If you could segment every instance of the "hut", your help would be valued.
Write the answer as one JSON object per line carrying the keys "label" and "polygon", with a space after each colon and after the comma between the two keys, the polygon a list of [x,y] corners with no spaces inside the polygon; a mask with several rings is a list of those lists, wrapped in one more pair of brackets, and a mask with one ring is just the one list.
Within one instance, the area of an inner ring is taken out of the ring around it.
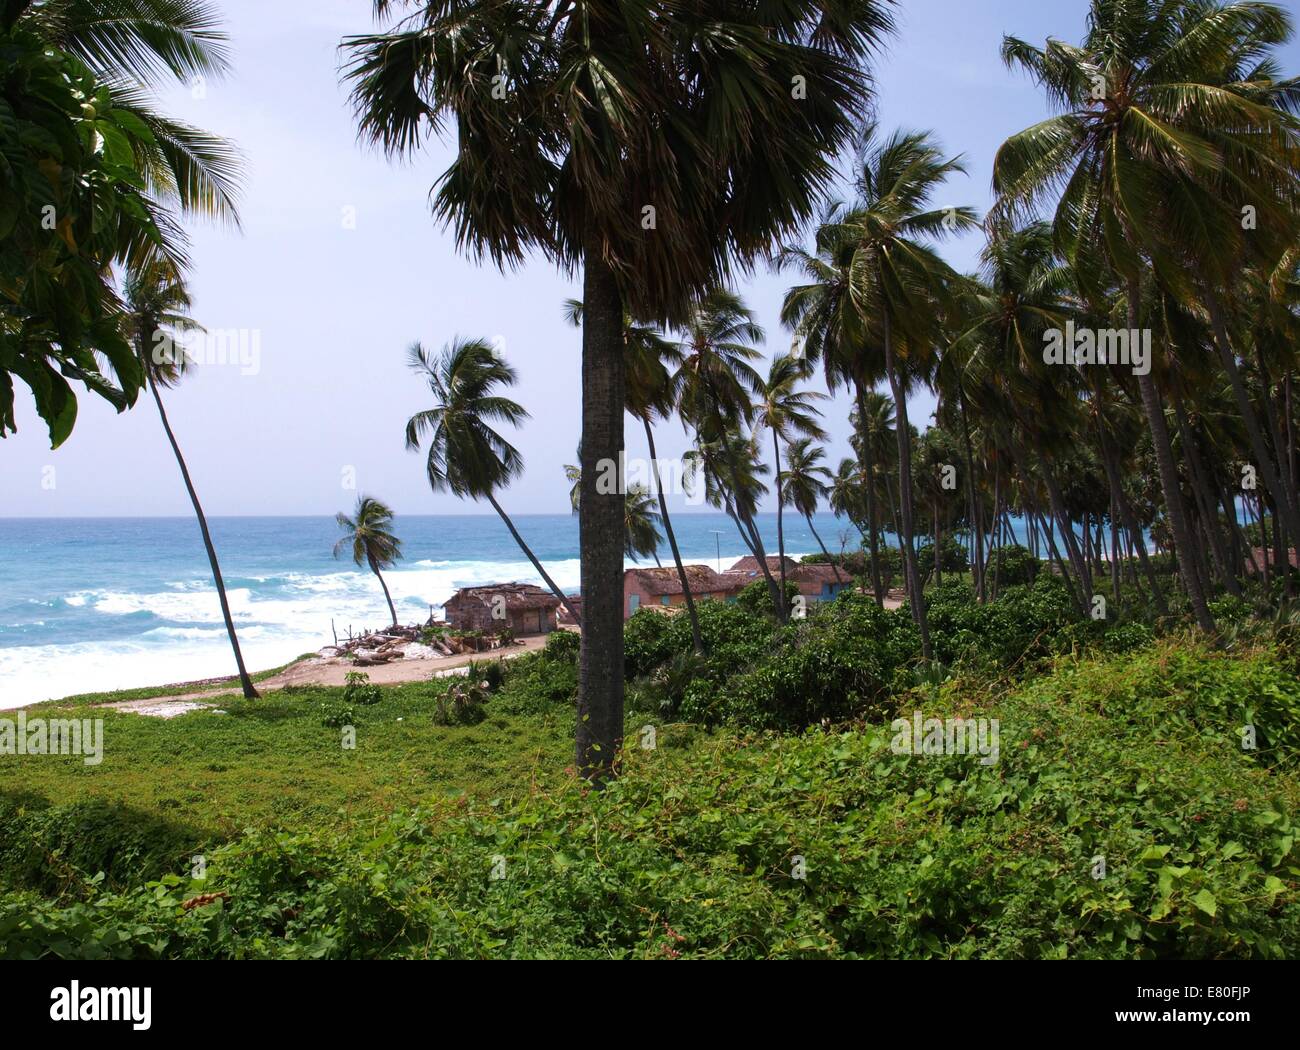
{"label": "hut", "polygon": [[451,626],[460,630],[478,630],[488,633],[496,633],[508,627],[516,637],[549,633],[556,628],[556,611],[561,603],[551,592],[531,584],[507,583],[462,588],[444,603],[445,616]]}
{"label": "hut", "polygon": [[[675,567],[627,569],[624,576],[624,615],[626,619],[643,607],[654,607],[664,609],[674,609],[685,605],[685,598],[680,578]],[[687,565],[683,567],[687,577],[693,599],[733,600],[749,581],[719,573],[704,565]]]}

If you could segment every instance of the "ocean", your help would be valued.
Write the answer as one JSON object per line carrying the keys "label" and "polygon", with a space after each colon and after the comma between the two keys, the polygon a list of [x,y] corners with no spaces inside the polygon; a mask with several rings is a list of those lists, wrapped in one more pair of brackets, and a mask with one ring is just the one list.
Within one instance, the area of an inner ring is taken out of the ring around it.
{"label": "ocean", "polygon": [[[0,709],[76,694],[171,683],[232,674],[235,669],[197,522],[181,518],[0,519]],[[331,623],[340,636],[386,625],[388,616],[380,586],[371,573],[357,569],[346,554],[334,560],[331,550],[340,533],[332,517],[217,517],[209,520],[246,663],[251,672],[278,666],[332,642]],[[395,520],[405,558],[385,574],[402,622],[422,622],[461,586],[499,581],[542,582],[496,515],[401,516]],[[515,524],[561,589],[576,591],[579,585],[578,528],[575,515],[517,515]],[[732,522],[720,513],[680,513],[672,521],[684,559],[725,568],[746,552]],[[819,550],[808,525],[796,515],[785,516],[786,552],[795,556]],[[842,533],[850,534],[849,549],[857,549],[858,535],[848,522],[823,513],[813,520],[829,550],[839,551]],[[770,554],[776,552],[776,514],[756,519]],[[672,559],[666,541],[659,555],[668,566]]]}

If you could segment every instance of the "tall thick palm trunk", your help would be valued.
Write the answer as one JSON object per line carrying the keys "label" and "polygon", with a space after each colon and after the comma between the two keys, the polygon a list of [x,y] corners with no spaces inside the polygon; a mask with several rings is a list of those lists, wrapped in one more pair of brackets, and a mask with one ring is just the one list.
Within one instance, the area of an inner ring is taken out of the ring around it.
{"label": "tall thick palm trunk", "polygon": [[872,581],[877,605],[883,608],[884,590],[880,571],[878,545],[878,517],[877,513],[874,471],[874,460],[867,432],[865,391],[860,383],[855,383],[859,420],[859,446],[861,451],[859,459],[863,471],[868,519],[868,536]]}
{"label": "tall thick palm trunk", "polygon": [[605,261],[599,237],[588,236],[585,247],[581,376],[582,380],[581,493],[579,509],[581,582],[584,620],[580,653],[575,755],[578,773],[598,783],[614,771],[623,736],[624,679],[623,616],[624,495],[598,491],[602,462],[619,463],[624,447],[623,420],[626,393],[622,304],[614,273]]}
{"label": "tall thick palm trunk", "polygon": [[642,421],[644,425],[661,515],[683,593],[692,632],[693,645],[696,652],[703,654],[705,650],[696,607],[669,514],[657,460],[657,454],[652,425],[647,415]]}
{"label": "tall thick palm trunk", "polygon": [[910,429],[907,410],[905,392],[899,377],[893,347],[888,314],[884,318],[884,350],[886,369],[894,399],[897,423],[896,430],[899,460],[900,493],[903,557],[910,604],[914,621],[920,633],[923,659],[932,660],[932,651],[924,602],[920,584],[913,538],[913,501],[911,467]]}
{"label": "tall thick palm trunk", "polygon": [[[1144,412],[1151,430],[1152,440],[1179,568],[1197,624],[1205,631],[1214,633],[1215,627],[1196,569],[1196,552],[1188,523],[1163,406],[1153,378],[1148,369],[1145,374],[1137,376]],[[1136,330],[1139,322],[1139,288],[1137,280],[1129,280],[1127,290],[1127,322],[1130,330]]]}
{"label": "tall thick palm trunk", "polygon": [[157,384],[150,373],[146,370],[149,386],[157,407],[163,427],[178,464],[197,519],[215,583],[225,624],[234,655],[243,694],[246,699],[255,699],[260,696],[252,683],[243,660],[225,589],[224,581],[206,519],[182,453],[172,430]]}

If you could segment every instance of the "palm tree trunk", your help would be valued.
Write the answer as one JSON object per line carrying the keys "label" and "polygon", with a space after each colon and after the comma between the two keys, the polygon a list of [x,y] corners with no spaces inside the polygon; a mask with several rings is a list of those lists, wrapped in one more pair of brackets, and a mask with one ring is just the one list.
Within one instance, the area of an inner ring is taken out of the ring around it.
{"label": "palm tree trunk", "polygon": [[1146,547],[1130,503],[1123,491],[1120,473],[1100,421],[1098,422],[1101,457],[1113,498],[1117,503],[1125,526],[1136,549],[1143,572],[1147,579],[1159,615],[1167,616],[1168,612],[1163,593],[1147,554]]}
{"label": "palm tree trunk", "polygon": [[958,402],[963,431],[966,462],[966,475],[971,537],[972,560],[978,601],[984,604],[986,597],[983,564],[983,532],[976,497],[976,487],[973,452],[963,386],[959,381],[958,386]]}
{"label": "palm tree trunk", "polygon": [[[1203,281],[1206,292],[1205,298],[1211,320],[1211,325],[1220,360],[1229,378],[1231,387],[1245,426],[1257,467],[1291,537],[1300,537],[1300,510],[1297,510],[1294,494],[1284,472],[1278,470],[1266,443],[1231,347],[1225,322],[1216,296]],[[1264,398],[1269,397],[1269,391],[1265,389]]]}
{"label": "palm tree trunk", "polygon": [[834,560],[829,553],[822,539],[814,526],[811,514],[805,515],[805,519],[823,554],[831,565],[836,576],[837,584],[843,584],[844,581],[839,569]]}
{"label": "palm tree trunk", "polygon": [[205,516],[183,456],[172,430],[158,387],[151,374],[146,370],[150,389],[152,393],[167,437],[179,466],[190,499],[199,524],[203,541],[213,575],[226,628],[235,658],[243,695],[247,699],[257,699],[259,695],[252,683],[244,664],[225,589],[224,582]]}
{"label": "palm tree trunk", "polygon": [[[1198,579],[1194,563],[1195,556],[1163,407],[1155,383],[1149,371],[1136,377],[1151,435],[1180,573],[1187,591],[1195,619],[1202,630],[1213,633],[1215,626]],[[1127,281],[1127,322],[1130,330],[1136,330],[1139,322],[1139,284],[1135,278]]]}
{"label": "palm tree trunk", "polygon": [[878,546],[878,520],[874,479],[874,457],[868,433],[866,418],[865,393],[861,383],[854,381],[858,406],[860,462],[864,474],[869,528],[868,533],[871,563],[872,581],[878,606],[883,607],[884,596],[879,565]]}
{"label": "palm tree trunk", "polygon": [[511,519],[498,502],[493,493],[490,492],[485,496],[506,525],[513,538],[548,587],[564,606],[576,624],[582,627],[581,619],[567,594],[561,590],[548,573],[517,530]]}
{"label": "palm tree trunk", "polygon": [[932,651],[923,597],[920,587],[913,537],[913,519],[910,432],[905,395],[899,376],[893,350],[889,318],[886,312],[883,316],[883,337],[886,369],[894,398],[897,422],[896,431],[899,456],[900,497],[902,520],[905,568],[912,614],[921,637],[923,659],[932,660]]}
{"label": "palm tree trunk", "polygon": [[781,601],[783,608],[788,601],[786,583],[785,552],[783,530],[783,492],[781,478],[781,469],[779,435],[774,427],[772,431],[775,460],[775,483],[777,498],[778,555],[779,559]]}
{"label": "palm tree trunk", "polygon": [[668,510],[657,461],[657,455],[652,426],[648,416],[642,419],[648,446],[661,515],[681,585],[691,627],[694,648],[697,653],[703,654],[705,650],[696,609],[688,578],[685,571]]}
{"label": "palm tree trunk", "polygon": [[624,495],[599,491],[600,463],[619,462],[624,448],[623,423],[626,389],[622,302],[614,272],[604,259],[601,239],[589,233],[584,246],[582,361],[581,493],[579,510],[581,582],[584,618],[580,653],[575,754],[579,775],[599,782],[614,771],[622,741],[624,713],[623,582],[624,546]]}
{"label": "palm tree trunk", "polygon": [[389,608],[392,620],[392,624],[395,628],[398,624],[398,619],[393,601],[391,595],[384,579],[376,562],[371,559],[370,564],[371,570],[376,576],[380,583]]}

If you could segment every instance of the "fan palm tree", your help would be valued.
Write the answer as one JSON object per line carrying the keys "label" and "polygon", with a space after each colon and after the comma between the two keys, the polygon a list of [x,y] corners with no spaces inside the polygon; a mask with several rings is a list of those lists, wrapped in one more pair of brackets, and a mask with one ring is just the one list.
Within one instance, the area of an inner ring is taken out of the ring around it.
{"label": "fan palm tree", "polygon": [[503,521],[512,536],[539,575],[577,623],[581,620],[569,597],[553,581],[496,498],[496,491],[516,479],[523,470],[523,455],[491,426],[499,420],[517,426],[529,416],[520,404],[496,392],[497,388],[513,386],[518,374],[485,339],[456,339],[435,356],[417,342],[409,348],[409,366],[428,384],[435,406],[412,415],[405,428],[406,449],[414,451],[427,443],[426,476],[433,492],[448,491],[460,498],[486,499]]}
{"label": "fan palm tree", "polygon": [[[1129,330],[1140,328],[1143,278],[1149,275],[1185,298],[1203,297],[1209,308],[1221,359],[1230,379],[1237,373],[1216,290],[1223,273],[1211,260],[1239,266],[1245,245],[1241,208],[1249,205],[1258,215],[1257,249],[1281,239],[1295,243],[1297,193],[1293,165],[1282,158],[1294,148],[1295,121],[1282,111],[1295,89],[1278,83],[1268,52],[1290,34],[1289,18],[1268,2],[1203,3],[1180,0],[1092,0],[1086,38],[1079,47],[1051,39],[1042,49],[1010,36],[1003,40],[1003,61],[1028,71],[1060,113],[1009,138],[997,153],[993,181],[1006,209],[1035,208],[1060,192],[1053,219],[1054,238],[1090,299],[1112,278],[1124,287]],[[1198,626],[1215,630],[1197,567],[1194,541],[1180,487],[1156,369],[1136,377],[1152,440],[1179,568]],[[1244,396],[1238,396],[1262,478],[1298,536],[1297,515]]]}
{"label": "fan palm tree", "polygon": [[534,249],[583,276],[581,569],[586,625],[580,657],[576,759],[581,774],[598,780],[614,768],[623,730],[621,499],[596,491],[598,463],[616,461],[623,449],[625,393],[624,315],[664,324],[684,321],[693,299],[759,257],[809,217],[834,174],[833,160],[870,104],[869,56],[893,25],[887,0],[794,0],[781,4],[690,5],[664,0],[616,5],[580,0],[466,0],[374,1],[377,16],[406,15],[383,33],[346,39],[346,72],[362,136],[394,154],[410,155],[447,126],[456,128],[456,153],[433,193],[434,214],[454,226],[459,244],[501,266],[520,262]]}
{"label": "fan palm tree", "polygon": [[766,428],[772,432],[777,503],[778,561],[780,568],[780,594],[786,595],[786,578],[783,512],[786,501],[782,493],[781,442],[793,440],[797,436],[825,440],[825,433],[815,419],[820,413],[812,402],[826,398],[822,393],[799,390],[799,384],[808,377],[809,367],[806,360],[792,355],[778,355],[771,363],[768,376],[757,396],[754,408],[754,424],[756,431]]}
{"label": "fan palm tree", "polygon": [[337,558],[345,547],[350,546],[354,562],[358,566],[367,565],[379,581],[389,608],[393,627],[398,625],[397,612],[380,569],[391,568],[401,556],[401,542],[392,532],[393,513],[389,507],[377,499],[360,494],[352,517],[341,512],[336,515],[336,523],[346,534],[334,545],[333,554]]}
{"label": "fan palm tree", "polygon": [[785,470],[778,475],[778,490],[783,501],[802,515],[820,548],[835,572],[837,583],[843,583],[843,578],[836,562],[829,553],[813,522],[820,500],[827,495],[831,471],[823,465],[824,449],[812,446],[812,438],[803,437],[790,440],[785,449]]}
{"label": "fan palm tree", "polygon": [[204,512],[186,462],[171,426],[160,391],[175,386],[188,371],[193,360],[184,352],[177,335],[202,329],[189,315],[192,304],[188,291],[172,260],[160,253],[149,260],[142,267],[128,271],[124,284],[124,327],[133,343],[167,438],[177,462],[197,520],[212,574],[244,697],[252,700],[258,696],[244,663],[216,551]]}

